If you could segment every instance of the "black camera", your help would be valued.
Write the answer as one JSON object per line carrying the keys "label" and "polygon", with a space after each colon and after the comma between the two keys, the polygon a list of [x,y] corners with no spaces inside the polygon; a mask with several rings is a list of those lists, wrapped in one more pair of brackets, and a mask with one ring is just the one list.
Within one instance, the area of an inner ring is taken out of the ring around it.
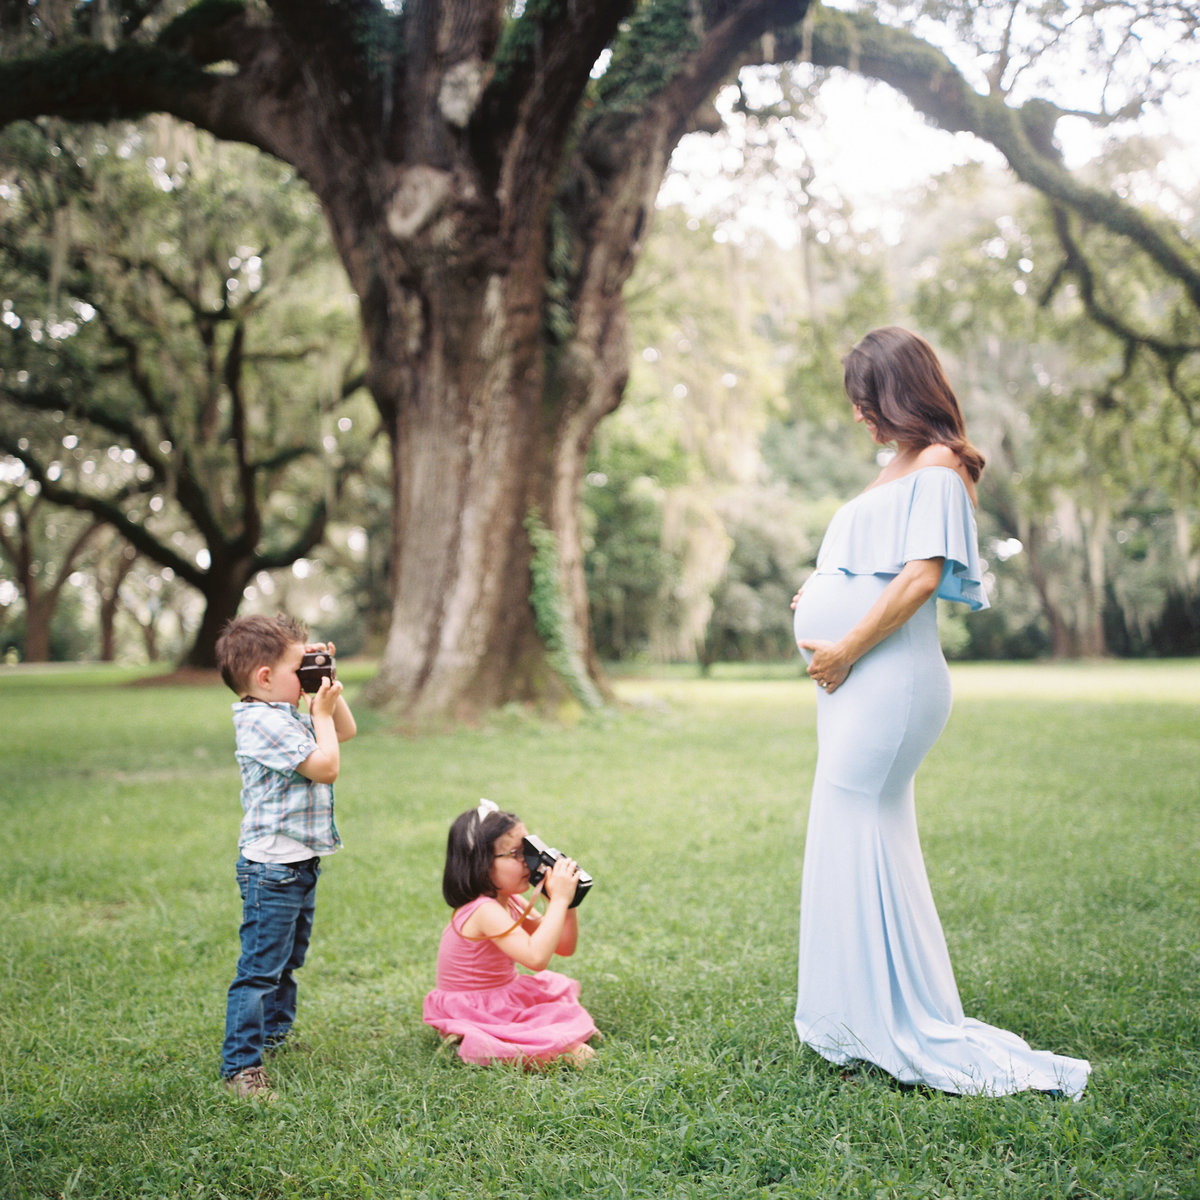
{"label": "black camera", "polygon": [[[529,834],[523,838],[523,855],[530,874],[530,882],[533,887],[540,883],[547,872],[562,855],[557,849],[546,846],[537,836]],[[592,878],[581,866],[574,896],[569,905],[572,908],[580,904],[592,884]]]}
{"label": "black camera", "polygon": [[336,664],[334,656],[326,651],[305,651],[297,671],[302,689],[305,693],[316,693],[319,689],[322,679],[328,678],[331,682],[336,679]]}

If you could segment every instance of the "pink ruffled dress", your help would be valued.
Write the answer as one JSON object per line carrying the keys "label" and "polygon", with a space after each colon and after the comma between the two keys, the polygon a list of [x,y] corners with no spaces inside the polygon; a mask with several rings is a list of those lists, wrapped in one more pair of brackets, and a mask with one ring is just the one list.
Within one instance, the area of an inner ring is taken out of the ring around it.
{"label": "pink ruffled dress", "polygon": [[[469,940],[460,932],[468,917],[483,904],[498,904],[496,899],[482,896],[456,910],[442,935],[437,960],[436,987],[424,997],[423,1020],[444,1036],[462,1036],[458,1054],[464,1061],[481,1065],[497,1060],[551,1060],[592,1037],[597,1031],[590,1015],[578,1002],[580,983],[552,970],[544,970],[535,974],[520,973],[513,961],[490,939]],[[510,912],[515,921],[520,909]]]}

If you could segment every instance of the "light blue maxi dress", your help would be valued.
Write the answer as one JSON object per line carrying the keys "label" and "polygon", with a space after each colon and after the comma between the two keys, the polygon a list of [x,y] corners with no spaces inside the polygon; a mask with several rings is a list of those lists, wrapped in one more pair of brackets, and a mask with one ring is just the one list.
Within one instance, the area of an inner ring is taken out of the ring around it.
{"label": "light blue maxi dress", "polygon": [[944,727],[952,707],[949,674],[937,635],[936,598],[965,602],[975,611],[989,606],[980,568],[974,509],[962,479],[948,467],[928,467],[867,490],[838,510],[823,540],[814,574],[806,583],[794,614],[796,639],[837,639],[861,618],[907,561],[945,557],[939,589],[906,624],[862,657],[832,696],[818,691],[818,758],[812,795],[803,867],[796,1027],[801,1040],[836,1064],[859,1060],[876,1064],[901,1081],[964,1094],[1002,1095],[1028,1089],[1058,1091],[1078,1099],[1091,1069],[1086,1061],[1035,1050],[1013,1033],[965,1017],[925,869],[916,825],[913,786],[915,772]]}

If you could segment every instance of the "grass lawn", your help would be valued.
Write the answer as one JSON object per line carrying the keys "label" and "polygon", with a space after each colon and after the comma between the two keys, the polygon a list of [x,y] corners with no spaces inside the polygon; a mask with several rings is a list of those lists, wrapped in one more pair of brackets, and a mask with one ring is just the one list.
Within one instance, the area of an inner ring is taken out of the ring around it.
{"label": "grass lawn", "polygon": [[[620,676],[621,710],[554,728],[505,712],[483,728],[401,739],[360,711],[360,737],[344,749],[337,813],[346,848],[324,870],[296,1034],[308,1046],[270,1065],[281,1099],[271,1106],[230,1100],[216,1079],[226,991],[237,954],[240,905],[232,872],[239,810],[227,692],[213,686],[137,686],[116,670],[1,671],[0,1198],[134,1198],[648,1198],[1200,1197],[1200,662],[1071,666],[956,666],[952,722],[917,780],[924,850],[967,1013],[1019,1032],[1036,1046],[1091,1059],[1095,1072],[1081,1103],[1028,1094],[992,1101],[902,1090],[872,1072],[843,1074],[797,1044],[791,1022],[803,833],[815,750],[813,693],[794,668]],[[605,1035],[597,1060],[583,1072],[467,1068],[419,1020],[443,923],[440,878],[448,822],[483,795],[582,861],[597,881],[581,911],[581,949],[559,966],[583,982],[583,1000]]]}

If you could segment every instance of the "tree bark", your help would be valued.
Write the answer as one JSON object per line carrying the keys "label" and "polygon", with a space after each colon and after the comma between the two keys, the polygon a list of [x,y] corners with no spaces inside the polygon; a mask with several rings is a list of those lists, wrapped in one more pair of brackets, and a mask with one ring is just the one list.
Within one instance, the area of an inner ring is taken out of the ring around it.
{"label": "tree bark", "polygon": [[106,583],[99,567],[95,572],[97,586],[100,597],[100,648],[99,657],[101,662],[114,662],[116,655],[116,617],[121,605],[120,588],[137,559],[137,552],[126,543],[118,542],[116,546],[115,560],[111,566],[112,576]]}
{"label": "tree bark", "polygon": [[219,563],[204,574],[202,592],[205,603],[200,625],[187,652],[180,663],[181,667],[208,670],[217,669],[215,650],[216,642],[224,625],[238,613],[245,589],[257,569],[254,558],[244,558],[234,562]]}

